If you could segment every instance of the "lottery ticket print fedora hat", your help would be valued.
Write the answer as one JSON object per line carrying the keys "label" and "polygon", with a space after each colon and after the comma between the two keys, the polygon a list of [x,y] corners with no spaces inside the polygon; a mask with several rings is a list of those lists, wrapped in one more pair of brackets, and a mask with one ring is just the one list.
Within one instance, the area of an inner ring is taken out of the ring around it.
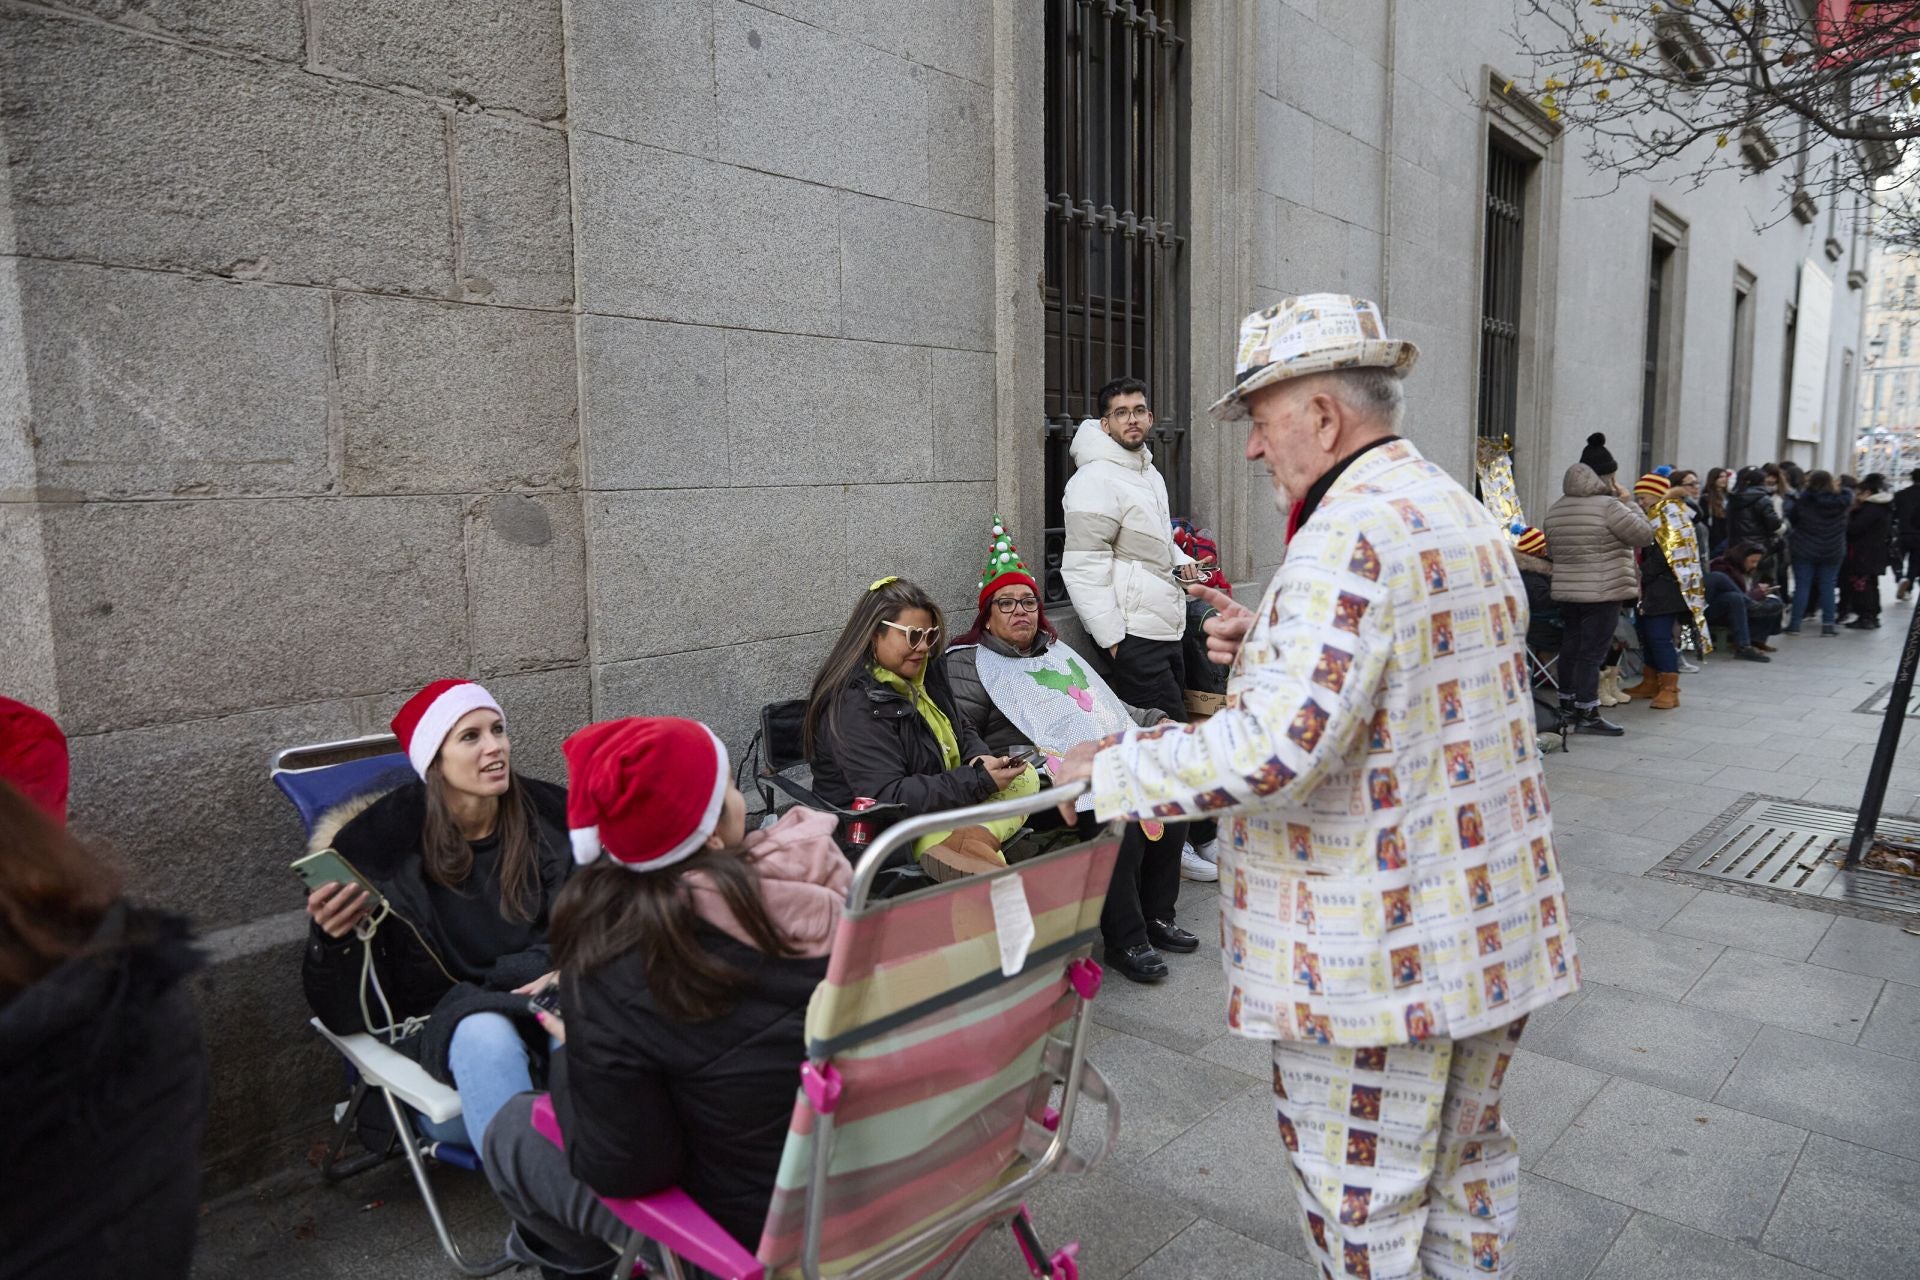
{"label": "lottery ticket print fedora hat", "polygon": [[1403,376],[1413,368],[1419,353],[1413,342],[1389,338],[1376,302],[1330,292],[1283,298],[1278,304],[1250,314],[1241,323],[1237,350],[1235,387],[1210,406],[1211,417],[1220,421],[1242,420],[1248,417],[1247,396],[1285,379],[1349,368],[1381,366]]}

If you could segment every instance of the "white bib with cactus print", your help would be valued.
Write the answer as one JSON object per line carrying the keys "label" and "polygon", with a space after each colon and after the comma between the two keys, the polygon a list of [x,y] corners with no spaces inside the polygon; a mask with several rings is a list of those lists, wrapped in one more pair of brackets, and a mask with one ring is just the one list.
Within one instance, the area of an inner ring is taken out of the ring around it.
{"label": "white bib with cactus print", "polygon": [[[977,649],[976,669],[983,688],[993,703],[1045,757],[1051,773],[1063,755],[1075,745],[1125,731],[1134,724],[1125,706],[1088,662],[1063,643],[1055,641],[1041,654],[1028,657],[1009,657],[982,646]],[[1083,798],[1080,808],[1091,808],[1091,800]]]}

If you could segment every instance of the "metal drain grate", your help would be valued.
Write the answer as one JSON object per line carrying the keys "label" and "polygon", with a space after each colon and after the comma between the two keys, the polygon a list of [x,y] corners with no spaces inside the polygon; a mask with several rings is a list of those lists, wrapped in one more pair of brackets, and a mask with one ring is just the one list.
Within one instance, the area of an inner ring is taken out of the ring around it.
{"label": "metal drain grate", "polygon": [[[1889,684],[1880,687],[1862,703],[1853,709],[1855,713],[1884,717],[1893,685]],[[1920,718],[1920,699],[1916,699],[1909,707],[1905,717],[1911,719]]]}
{"label": "metal drain grate", "polygon": [[[1907,923],[1920,914],[1920,879],[1864,869],[1843,870],[1839,864],[1855,820],[1855,811],[1749,795],[1725,811],[1713,823],[1654,869],[1663,878],[1806,906],[1816,905],[1843,914]],[[1879,824],[1882,834],[1920,840],[1920,821],[1888,817]]]}

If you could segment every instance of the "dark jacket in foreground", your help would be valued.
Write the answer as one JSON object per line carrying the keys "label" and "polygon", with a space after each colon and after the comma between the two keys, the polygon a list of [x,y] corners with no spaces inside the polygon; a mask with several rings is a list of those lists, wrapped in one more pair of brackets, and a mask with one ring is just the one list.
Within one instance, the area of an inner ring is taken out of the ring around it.
{"label": "dark jacket in foreground", "polygon": [[856,796],[904,806],[893,820],[978,804],[998,790],[987,772],[970,761],[992,753],[955,703],[941,659],[931,658],[925,674],[925,690],[951,722],[962,760],[958,768],[947,769],[937,740],[908,698],[881,683],[866,669],[857,673],[837,697],[837,717],[822,716],[812,761],[816,792],[828,803],[845,808]]}
{"label": "dark jacket in foreground", "polygon": [[1664,553],[1657,542],[1646,547],[1641,553],[1641,612],[1648,615],[1684,614],[1690,611],[1681,587]]}
{"label": "dark jacket in foreground", "polygon": [[1803,491],[1788,502],[1788,518],[1791,528],[1788,547],[1794,563],[1839,564],[1845,557],[1848,517],[1853,502],[1853,491],[1844,489],[1837,492]]}
{"label": "dark jacket in foreground", "polygon": [[184,979],[200,963],[181,918],[117,904],[97,928],[86,955],[71,959],[0,1006],[0,1095],[6,1098],[7,1120],[0,1127],[0,1274],[11,1280],[66,1280],[95,1276],[135,1276],[182,1280],[188,1275],[198,1218],[201,1138],[207,1121],[208,1069],[198,1016]]}
{"label": "dark jacket in foreground", "polygon": [[[989,697],[978,674],[978,651],[982,647],[1007,657],[1036,656],[1063,642],[1038,632],[1030,652],[1024,655],[999,638],[985,633],[977,646],[969,644],[949,650],[944,661],[947,679],[955,703],[961,714],[993,753],[1001,754],[1011,747],[1029,745],[1026,734],[1012,723]],[[1144,727],[1168,719],[1166,713],[1156,708],[1143,709],[1127,705],[1128,713],[1135,723]],[[1082,657],[1082,666],[1092,666]]]}
{"label": "dark jacket in foreground", "polygon": [[556,1055],[551,1088],[572,1174],[604,1196],[635,1197],[678,1185],[747,1248],[757,1244],[772,1194],[805,1054],[804,1025],[808,1000],[826,973],[828,959],[770,959],[703,922],[696,931],[699,947],[752,975],[731,1011],[710,1023],[675,1022],[660,1010],[647,986],[644,961],[634,952],[586,975],[563,973],[561,994],[567,1038],[566,1052]]}
{"label": "dark jacket in foreground", "polygon": [[[426,785],[412,782],[376,799],[335,829],[325,822],[317,827],[310,848],[332,847],[386,897],[395,911],[377,928],[372,941],[374,965],[395,1019],[429,1017],[422,1032],[396,1045],[444,1083],[451,1083],[445,1058],[459,1019],[479,1011],[514,1014],[536,1049],[544,1049],[545,1039],[515,989],[553,968],[545,935],[553,901],[574,869],[566,827],[564,788],[515,774],[529,808],[530,828],[538,846],[538,902],[531,922],[509,922],[494,909],[488,937],[455,936],[435,910],[433,897],[450,891],[428,883],[421,851]],[[302,974],[307,1001],[319,1020],[339,1035],[368,1030],[360,1005],[362,942],[351,934],[336,940],[311,923]],[[377,1024],[385,1021],[385,1011],[369,989],[366,1003]]]}
{"label": "dark jacket in foreground", "polygon": [[1893,511],[1899,545],[1904,549],[1920,549],[1920,483],[1914,483],[1902,488],[1893,495]]}
{"label": "dark jacket in foreground", "polygon": [[1846,528],[1848,571],[1850,575],[1873,579],[1885,574],[1891,562],[1894,516],[1891,496],[1881,493],[1863,495],[1861,502],[1849,515]]}

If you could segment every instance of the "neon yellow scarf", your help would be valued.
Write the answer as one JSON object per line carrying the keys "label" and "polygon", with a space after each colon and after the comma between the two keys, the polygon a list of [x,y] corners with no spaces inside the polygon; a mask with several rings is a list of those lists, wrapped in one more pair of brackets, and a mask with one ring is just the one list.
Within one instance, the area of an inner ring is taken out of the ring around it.
{"label": "neon yellow scarf", "polygon": [[[907,697],[938,742],[946,769],[958,768],[962,763],[960,749],[952,723],[926,691],[924,685],[924,668],[920,677],[911,682],[875,663],[871,667],[872,674],[882,685]],[[1034,794],[1039,790],[1037,773],[1029,766],[1008,787],[988,799],[995,800]],[[1024,824],[1024,819],[1016,817],[981,824],[1000,841],[1009,840]],[[921,837],[915,844],[915,856],[944,841],[951,832],[940,832]]]}

